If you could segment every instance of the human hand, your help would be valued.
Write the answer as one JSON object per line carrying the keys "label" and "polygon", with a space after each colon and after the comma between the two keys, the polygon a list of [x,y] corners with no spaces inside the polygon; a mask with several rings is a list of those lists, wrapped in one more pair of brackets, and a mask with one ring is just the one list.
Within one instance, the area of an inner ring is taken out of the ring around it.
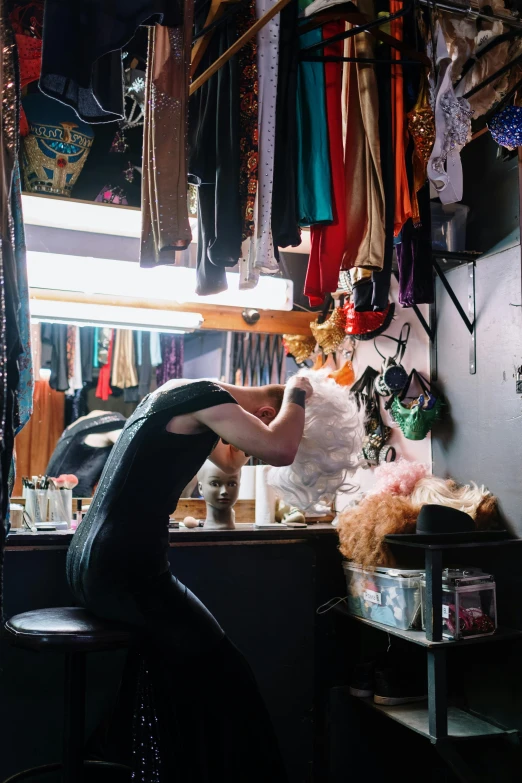
{"label": "human hand", "polygon": [[299,390],[305,392],[305,400],[309,400],[313,393],[313,388],[309,380],[302,376],[296,375],[291,377],[288,381],[286,385],[286,393],[290,394],[293,389]]}

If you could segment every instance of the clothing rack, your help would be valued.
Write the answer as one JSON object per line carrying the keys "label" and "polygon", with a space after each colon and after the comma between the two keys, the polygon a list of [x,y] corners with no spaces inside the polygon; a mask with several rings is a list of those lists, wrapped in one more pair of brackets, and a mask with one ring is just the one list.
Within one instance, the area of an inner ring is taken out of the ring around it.
{"label": "clothing rack", "polygon": [[[190,96],[205,83],[233,56],[276,15],[288,4],[291,0],[279,0],[261,17],[231,46],[199,76],[190,84],[189,92]],[[385,18],[373,20],[368,20],[364,14],[359,14],[361,23],[351,30],[346,32],[343,37],[350,37],[366,30],[371,31],[374,27],[378,28],[384,26],[389,22],[389,18]],[[402,42],[385,32],[376,37],[399,50],[404,50]],[[406,54],[413,59],[430,66],[430,61],[425,55],[409,50]],[[402,16],[413,8],[413,3],[408,3],[405,9],[392,17]],[[197,56],[200,60],[201,45],[196,52],[193,51],[191,71],[194,71],[194,60]],[[339,16],[338,8],[336,18],[344,18]],[[358,10],[355,5],[353,13]]]}
{"label": "clothing rack", "polygon": [[456,4],[443,0],[442,2],[431,0],[416,0],[419,4],[428,8],[434,11],[441,10],[474,18],[479,18],[489,22],[499,21],[509,26],[522,30],[522,20],[510,16],[493,13],[484,14],[479,8],[476,8],[471,5],[465,6],[461,4]]}

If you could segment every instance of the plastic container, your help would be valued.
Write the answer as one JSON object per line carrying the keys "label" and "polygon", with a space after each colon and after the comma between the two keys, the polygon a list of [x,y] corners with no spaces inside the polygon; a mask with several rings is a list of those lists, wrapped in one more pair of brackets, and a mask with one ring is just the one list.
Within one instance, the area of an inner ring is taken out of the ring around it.
{"label": "plastic container", "polygon": [[431,202],[432,248],[449,252],[458,252],[466,250],[466,229],[469,207],[462,204],[452,204],[446,205],[436,202]]}
{"label": "plastic container", "polygon": [[[443,635],[445,639],[456,640],[494,634],[497,627],[496,586],[493,576],[474,568],[445,569],[443,573],[443,588],[442,609]],[[425,630],[426,604],[426,587],[424,579],[421,584],[422,598],[422,626]],[[455,622],[458,616],[459,622]]]}
{"label": "plastic container", "polygon": [[64,489],[51,489],[49,492],[49,515],[50,521],[54,523],[65,522],[70,528],[72,520],[72,490]]}
{"label": "plastic container", "polygon": [[372,570],[366,570],[355,564],[344,561],[343,565],[347,586],[347,608],[352,615],[404,630],[420,627],[421,619],[421,582],[425,572],[380,567]]}

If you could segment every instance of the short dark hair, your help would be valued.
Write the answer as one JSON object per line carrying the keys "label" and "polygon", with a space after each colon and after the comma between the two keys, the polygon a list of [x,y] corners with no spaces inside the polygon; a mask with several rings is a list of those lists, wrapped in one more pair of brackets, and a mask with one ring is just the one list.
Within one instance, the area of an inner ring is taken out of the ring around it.
{"label": "short dark hair", "polygon": [[264,387],[264,390],[271,404],[275,409],[278,414],[282,405],[284,394],[285,389],[284,385],[278,384],[271,384]]}

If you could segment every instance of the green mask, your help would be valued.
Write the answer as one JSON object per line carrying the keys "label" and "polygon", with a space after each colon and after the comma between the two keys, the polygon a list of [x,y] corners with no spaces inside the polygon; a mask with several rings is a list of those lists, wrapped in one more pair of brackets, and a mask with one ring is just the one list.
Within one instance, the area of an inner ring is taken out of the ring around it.
{"label": "green mask", "polygon": [[[432,428],[434,422],[439,418],[444,403],[440,397],[435,398],[434,394],[431,392],[425,379],[413,370],[409,377],[407,384],[401,395],[394,398],[391,407],[391,414],[406,438],[412,440],[423,440]],[[418,403],[409,408],[405,407],[402,403],[405,397],[414,374],[422,390],[422,394],[418,399]]]}

